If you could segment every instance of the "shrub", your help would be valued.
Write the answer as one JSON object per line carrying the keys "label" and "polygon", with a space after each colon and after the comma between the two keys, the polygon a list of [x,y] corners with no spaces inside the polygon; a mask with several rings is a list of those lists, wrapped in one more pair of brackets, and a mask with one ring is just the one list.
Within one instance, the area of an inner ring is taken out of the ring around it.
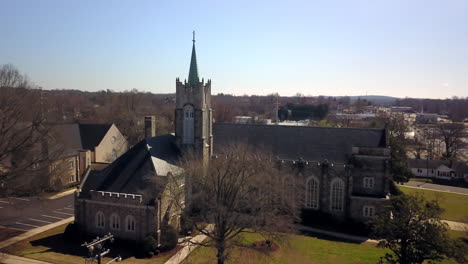
{"label": "shrub", "polygon": [[164,226],[166,227],[162,229],[161,238],[161,250],[163,251],[167,251],[172,249],[176,247],[178,242],[178,238],[177,231],[171,226]]}
{"label": "shrub", "polygon": [[151,252],[154,256],[154,251],[156,251],[158,245],[157,244],[157,240],[151,235],[147,235],[149,236],[146,236],[143,242],[142,248],[145,254],[149,255],[151,258]]}
{"label": "shrub", "polygon": [[181,227],[180,234],[184,236],[186,235],[190,235],[192,233],[193,227],[190,222],[190,221],[187,220],[188,216],[185,214],[183,214],[180,221],[181,223]]}

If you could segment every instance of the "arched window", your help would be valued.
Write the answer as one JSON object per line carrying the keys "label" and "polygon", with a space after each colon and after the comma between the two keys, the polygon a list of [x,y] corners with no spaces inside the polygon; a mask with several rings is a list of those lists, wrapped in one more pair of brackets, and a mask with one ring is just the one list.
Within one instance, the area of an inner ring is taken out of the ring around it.
{"label": "arched window", "polygon": [[114,230],[116,230],[120,229],[120,217],[115,213],[113,213],[110,218],[110,228]]}
{"label": "arched window", "polygon": [[331,211],[342,211],[343,209],[344,195],[344,183],[342,179],[337,178],[332,181],[331,186],[331,193],[330,191],[331,197],[331,201],[330,205]]}
{"label": "arched window", "polygon": [[125,230],[128,231],[134,232],[136,228],[136,222],[134,217],[130,215],[127,215],[125,219]]}
{"label": "arched window", "polygon": [[183,109],[184,114],[183,125],[183,143],[186,144],[193,144],[194,142],[194,111],[193,106],[189,105],[185,105]]}
{"label": "arched window", "polygon": [[319,180],[315,177],[309,177],[306,181],[306,194],[305,205],[307,208],[318,209],[319,207]]}
{"label": "arched window", "polygon": [[96,214],[95,221],[96,227],[100,228],[104,228],[105,226],[105,220],[103,212],[99,211]]}

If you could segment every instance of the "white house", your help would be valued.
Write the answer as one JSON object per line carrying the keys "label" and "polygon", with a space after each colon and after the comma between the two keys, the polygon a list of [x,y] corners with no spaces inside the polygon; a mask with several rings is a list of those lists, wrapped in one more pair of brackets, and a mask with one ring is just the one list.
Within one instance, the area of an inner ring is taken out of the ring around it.
{"label": "white house", "polygon": [[463,179],[468,180],[468,165],[463,162],[453,162],[451,167],[449,161],[443,160],[435,160],[413,159],[408,159],[408,165],[412,172],[415,177],[419,177],[439,179],[446,180],[452,180]]}

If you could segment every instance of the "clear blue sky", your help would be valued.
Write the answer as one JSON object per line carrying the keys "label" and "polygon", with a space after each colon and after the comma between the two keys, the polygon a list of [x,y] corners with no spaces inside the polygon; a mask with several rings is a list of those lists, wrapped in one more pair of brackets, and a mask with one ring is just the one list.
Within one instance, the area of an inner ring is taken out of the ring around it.
{"label": "clear blue sky", "polygon": [[184,1],[92,0],[88,1],[48,0],[0,0],[0,64],[11,63],[45,89],[76,89],[94,91],[105,89],[120,91],[133,89],[162,93],[175,92],[175,78],[187,79],[191,47],[192,30],[196,30],[199,76],[212,79],[212,93],[253,94],[267,94],[275,92],[285,95],[300,93],[307,95],[355,95],[372,94],[415,97],[442,98],[454,96],[468,96],[468,0],[413,0],[321,1],[317,0],[299,1],[292,0],[276,1]]}

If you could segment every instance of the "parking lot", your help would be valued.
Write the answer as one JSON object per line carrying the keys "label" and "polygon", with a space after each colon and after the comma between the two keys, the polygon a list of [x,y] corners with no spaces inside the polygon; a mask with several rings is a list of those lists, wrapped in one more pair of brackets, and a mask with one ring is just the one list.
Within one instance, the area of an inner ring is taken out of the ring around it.
{"label": "parking lot", "polygon": [[71,194],[54,200],[38,197],[14,197],[0,198],[0,228],[6,228],[21,231],[26,231],[62,220],[74,216],[73,194]]}

